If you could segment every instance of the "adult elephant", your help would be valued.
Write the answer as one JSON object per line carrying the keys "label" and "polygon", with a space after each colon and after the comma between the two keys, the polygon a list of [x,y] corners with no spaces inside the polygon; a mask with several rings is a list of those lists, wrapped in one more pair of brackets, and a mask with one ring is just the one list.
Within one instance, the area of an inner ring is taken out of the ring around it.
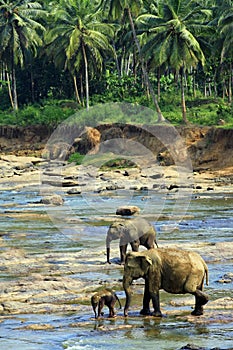
{"label": "adult elephant", "polygon": [[112,240],[121,239],[119,244],[120,248],[120,258],[121,264],[124,264],[127,250],[128,243],[130,243],[133,251],[137,252],[139,249],[139,245],[142,245],[148,249],[154,248],[154,242],[158,248],[156,240],[156,233],[155,229],[149,222],[142,218],[138,217],[139,218],[125,220],[125,222],[118,221],[111,224],[107,232],[106,243],[107,261],[110,265],[110,244]]}
{"label": "adult elephant", "polygon": [[159,291],[161,288],[170,293],[181,294],[189,293],[195,295],[195,307],[191,315],[199,316],[203,314],[203,307],[208,301],[208,296],[203,292],[204,280],[206,276],[206,284],[208,284],[208,268],[201,256],[197,253],[183,250],[159,248],[141,252],[132,252],[127,254],[124,268],[123,285],[126,295],[126,301],[123,315],[127,316],[131,300],[131,287],[132,281],[142,277],[145,279],[145,285],[143,301],[143,308],[140,313],[144,315],[150,314],[150,300],[152,300],[154,310],[152,315],[160,317],[162,316],[160,308]]}

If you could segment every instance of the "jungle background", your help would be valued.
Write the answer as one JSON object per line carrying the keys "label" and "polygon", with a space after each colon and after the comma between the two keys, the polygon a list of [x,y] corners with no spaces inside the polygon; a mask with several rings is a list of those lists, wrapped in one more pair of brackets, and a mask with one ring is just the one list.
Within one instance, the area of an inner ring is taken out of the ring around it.
{"label": "jungle background", "polygon": [[[144,0],[102,0],[98,1],[84,0],[28,1],[0,0],[0,124],[26,126],[39,124],[54,127],[80,109],[88,109],[93,105],[111,102],[127,102],[149,107],[155,110],[154,120],[144,121],[141,116],[135,117],[134,123],[162,122],[164,118],[176,125],[182,124],[215,125],[226,128],[231,128],[233,123],[232,108],[233,18],[233,1],[185,0],[148,1]],[[109,122],[114,122],[119,116],[109,116]]]}

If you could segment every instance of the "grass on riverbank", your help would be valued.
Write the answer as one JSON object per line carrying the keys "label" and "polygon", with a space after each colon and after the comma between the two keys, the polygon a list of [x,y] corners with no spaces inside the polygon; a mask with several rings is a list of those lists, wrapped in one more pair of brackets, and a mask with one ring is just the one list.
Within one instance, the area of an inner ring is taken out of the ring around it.
{"label": "grass on riverbank", "polygon": [[[88,112],[83,108],[81,108],[72,100],[49,100],[49,99],[40,104],[28,105],[19,109],[18,112],[8,111],[0,111],[0,125],[16,125],[20,126],[39,125],[45,125],[51,127],[55,127],[71,116],[75,115],[75,121],[86,126],[87,120],[89,125],[94,125],[105,122],[110,123],[127,123],[152,124],[156,123],[157,118],[152,105],[148,103],[145,109],[138,101],[130,104],[130,110],[124,111],[120,110],[119,107],[123,101],[116,103],[113,109],[114,104],[110,102],[103,104],[94,105]],[[226,128],[233,128],[233,106],[220,98],[187,98],[187,117],[189,122],[195,125],[220,126]],[[182,124],[182,117],[179,96],[171,93],[165,95],[161,98],[160,105],[163,114],[166,119],[174,125],[178,125]],[[97,106],[100,113],[96,114]],[[134,111],[132,108],[133,104],[135,107]]]}

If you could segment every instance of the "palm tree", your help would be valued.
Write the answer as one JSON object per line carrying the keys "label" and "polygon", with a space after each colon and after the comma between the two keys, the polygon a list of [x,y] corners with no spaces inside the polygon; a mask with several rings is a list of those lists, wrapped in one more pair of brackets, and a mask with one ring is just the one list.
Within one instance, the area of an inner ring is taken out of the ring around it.
{"label": "palm tree", "polygon": [[113,19],[120,18],[124,15],[125,11],[128,16],[131,28],[134,41],[138,52],[145,84],[151,95],[158,117],[158,122],[161,122],[165,120],[163,116],[156,97],[152,86],[150,83],[149,77],[146,69],[143,56],[141,51],[141,47],[138,39],[133,18],[133,13],[138,14],[140,9],[142,8],[143,2],[142,0],[109,0],[101,0],[100,5],[103,8],[108,10],[109,18]]}
{"label": "palm tree", "polygon": [[195,34],[201,32],[203,19],[203,16],[208,16],[209,14],[200,7],[188,0],[168,0],[164,1],[158,0],[155,2],[157,6],[157,14],[142,15],[139,19],[143,24],[144,30],[148,35],[148,40],[143,49],[143,53],[147,53],[149,56],[153,56],[154,60],[157,61],[157,66],[160,67],[165,64],[174,70],[175,74],[179,74],[181,90],[181,96],[182,116],[184,123],[187,123],[184,82],[185,72],[190,68],[196,66],[200,62],[203,66],[205,62],[205,57]]}
{"label": "palm tree", "polygon": [[9,85],[9,93],[13,109],[18,110],[18,103],[15,70],[17,65],[23,66],[31,53],[35,55],[37,50],[37,47],[42,44],[41,33],[46,29],[37,20],[44,12],[41,5],[35,1],[24,0],[18,1],[4,0],[0,0],[0,58],[4,63],[7,68],[7,74]]}
{"label": "palm tree", "polygon": [[221,47],[221,55],[220,62],[222,66],[225,64],[228,77],[228,102],[231,103],[232,101],[232,75],[233,53],[233,0],[227,0],[218,7],[218,29],[219,39]]}
{"label": "palm tree", "polygon": [[78,91],[76,83],[76,74],[80,73],[80,80],[82,80],[82,73],[84,69],[86,97],[86,108],[89,109],[89,77],[91,73],[102,70],[104,61],[105,53],[112,53],[112,48],[110,45],[108,35],[111,35],[112,31],[112,26],[105,23],[101,23],[98,19],[98,14],[91,11],[92,5],[91,0],[62,0],[52,13],[54,17],[54,24],[47,36],[47,51],[53,58],[55,63],[59,66],[69,70],[73,76],[76,89],[76,96],[78,101],[79,99]]}

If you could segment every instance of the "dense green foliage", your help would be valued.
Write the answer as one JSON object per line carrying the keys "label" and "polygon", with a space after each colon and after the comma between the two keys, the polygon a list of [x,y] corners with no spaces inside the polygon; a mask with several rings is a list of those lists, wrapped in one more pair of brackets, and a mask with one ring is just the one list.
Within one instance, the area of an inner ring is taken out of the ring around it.
{"label": "dense green foliage", "polygon": [[[220,124],[222,118],[227,126],[232,126],[233,44],[233,0],[227,0],[150,0],[133,1],[121,0],[60,0],[46,1],[24,0],[18,1],[0,0],[0,124],[42,124],[55,126],[78,110],[101,103],[114,102],[128,102],[149,107],[155,110],[154,123],[164,117],[174,123],[189,122],[201,124]],[[139,116],[135,116],[135,122],[154,122],[150,119],[141,121]],[[109,116],[109,122],[116,121],[117,116]]]}

